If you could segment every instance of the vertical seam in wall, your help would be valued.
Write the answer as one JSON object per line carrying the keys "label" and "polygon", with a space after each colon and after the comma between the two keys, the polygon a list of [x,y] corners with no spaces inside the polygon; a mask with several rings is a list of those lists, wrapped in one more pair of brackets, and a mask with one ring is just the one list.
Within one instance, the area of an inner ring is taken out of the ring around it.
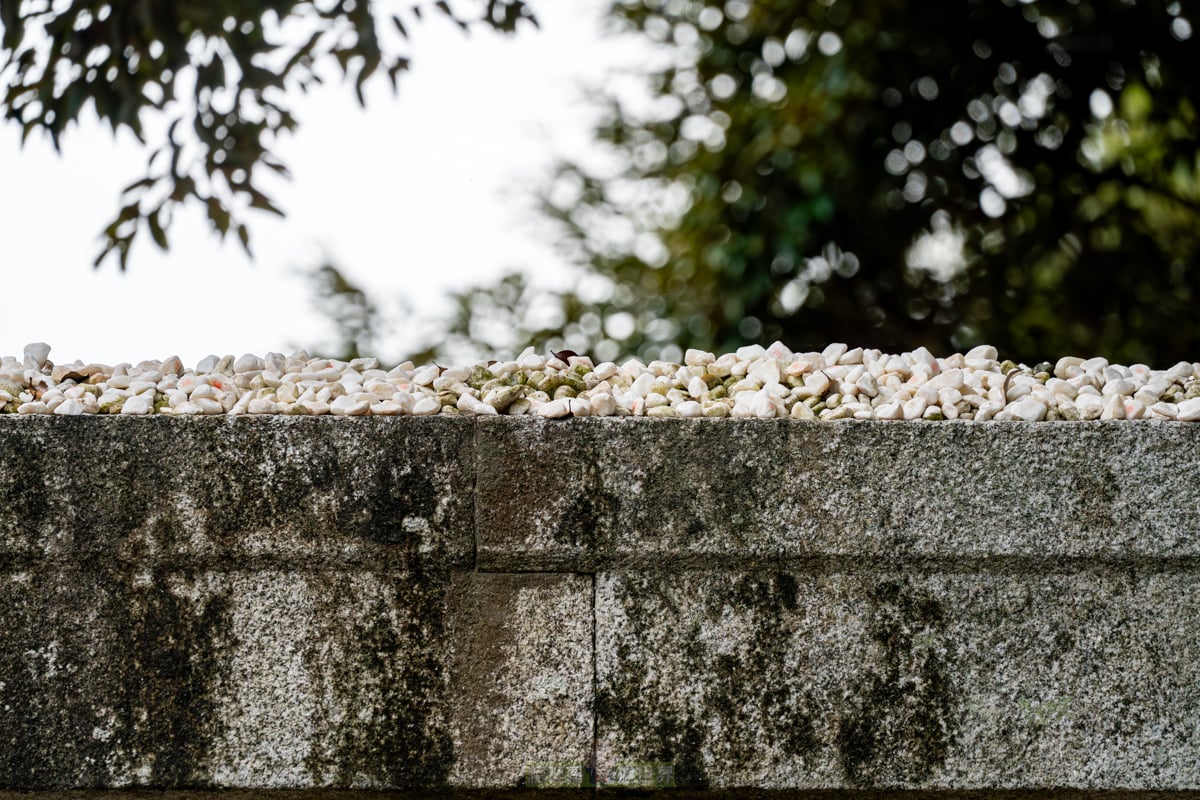
{"label": "vertical seam in wall", "polygon": [[477,420],[473,419],[470,421],[471,427],[471,443],[472,451],[470,485],[471,500],[471,521],[470,526],[472,551],[471,568],[473,572],[479,572],[479,560],[478,556],[479,542],[479,496],[478,487],[480,464],[479,429]]}
{"label": "vertical seam in wall", "polygon": [[[592,571],[591,576],[591,643],[592,687],[590,704],[592,723],[592,739],[590,759],[594,775],[598,775],[600,771],[600,766],[597,762],[598,756],[598,652],[597,643],[598,621],[597,593],[598,585],[598,572]],[[593,794],[597,794],[599,790],[598,781],[593,780]]]}

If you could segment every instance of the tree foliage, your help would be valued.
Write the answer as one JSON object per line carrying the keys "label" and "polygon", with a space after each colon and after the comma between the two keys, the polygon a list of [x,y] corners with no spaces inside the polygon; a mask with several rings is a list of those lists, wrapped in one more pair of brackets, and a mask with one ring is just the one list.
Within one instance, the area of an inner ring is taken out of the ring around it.
{"label": "tree foliage", "polygon": [[366,291],[341,272],[336,265],[325,261],[306,275],[311,283],[313,300],[319,316],[331,322],[335,339],[334,343],[312,348],[328,356],[346,360],[378,354],[377,348],[382,328],[386,325],[386,320],[376,304]]}
{"label": "tree foliage", "polygon": [[[1130,361],[1168,362],[1200,352],[1200,154],[1196,139],[1200,86],[1193,78],[1198,52],[1186,4],[1156,0],[959,0],[919,4],[895,0],[856,4],[840,0],[626,0],[613,5],[609,16],[619,28],[656,43],[663,58],[646,75],[646,98],[606,93],[607,114],[595,137],[610,156],[601,166],[564,162],[546,196],[546,211],[563,226],[565,250],[584,266],[593,290],[555,294],[557,335],[527,329],[525,338],[603,355],[677,356],[677,346],[720,350],[778,337],[796,347],[840,341],[901,351],[923,345],[941,353],[989,341],[1011,357],[1033,361],[1065,353],[1101,354]],[[526,309],[488,301],[513,295],[512,284],[462,293],[451,342],[488,348],[487,330],[517,330]]]}
{"label": "tree foliage", "polygon": [[146,175],[123,189],[120,212],[106,229],[98,264],[112,254],[124,270],[132,243],[144,232],[166,250],[171,216],[180,205],[194,199],[204,207],[213,230],[223,238],[233,230],[249,253],[250,233],[242,217],[247,208],[283,214],[261,187],[260,176],[264,169],[287,176],[287,168],[271,151],[280,136],[297,128],[285,93],[321,82],[323,65],[330,65],[352,82],[359,103],[364,103],[364,84],[376,73],[386,74],[393,87],[410,62],[402,52],[412,22],[431,12],[445,14],[465,30],[478,23],[506,33],[533,19],[524,0],[480,0],[467,15],[444,0],[383,15],[369,0],[185,0],[179,3],[150,0],[0,0],[0,105],[6,118],[22,126],[23,140],[35,131],[45,131],[57,149],[65,132],[88,105],[115,131],[124,129],[145,142],[145,115],[168,119],[165,141],[154,141]]}

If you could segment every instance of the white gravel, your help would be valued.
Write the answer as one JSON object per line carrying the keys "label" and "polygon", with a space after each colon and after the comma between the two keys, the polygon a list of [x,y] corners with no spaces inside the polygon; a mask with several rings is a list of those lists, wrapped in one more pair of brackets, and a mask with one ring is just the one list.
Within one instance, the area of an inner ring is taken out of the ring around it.
{"label": "white gravel", "polygon": [[755,345],[720,355],[689,349],[682,365],[658,361],[595,362],[569,352],[543,355],[528,349],[512,360],[451,367],[405,363],[384,370],[373,357],[342,361],[308,357],[307,353],[207,357],[189,369],[176,357],[115,365],[51,362],[48,344],[28,344],[21,358],[0,357],[0,413],[75,415],[85,414],[248,415],[535,415],[553,419],[579,416],[735,417],[837,420],[1157,420],[1200,421],[1200,363],[1180,362],[1166,369],[1112,364],[1102,358],[1062,357],[1056,363],[1031,366],[998,360],[997,349],[985,345],[939,359],[923,348],[895,355],[833,343],[820,352],[795,353],[779,342],[765,348]]}

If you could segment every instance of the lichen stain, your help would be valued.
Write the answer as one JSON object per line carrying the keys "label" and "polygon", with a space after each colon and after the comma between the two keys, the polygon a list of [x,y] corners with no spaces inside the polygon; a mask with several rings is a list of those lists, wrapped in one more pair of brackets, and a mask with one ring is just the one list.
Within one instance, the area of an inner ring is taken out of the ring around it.
{"label": "lichen stain", "polygon": [[[0,657],[0,785],[31,789],[101,787],[132,778],[146,785],[164,788],[203,784],[209,744],[220,731],[214,701],[230,643],[229,599],[221,593],[195,602],[176,596],[161,576],[137,580],[120,571],[58,571],[34,573],[12,595],[0,597],[0,630],[5,631]],[[148,766],[147,772],[133,776],[139,764]]]}
{"label": "lichen stain", "polygon": [[1071,519],[1082,531],[1093,535],[1114,529],[1118,524],[1114,518],[1114,507],[1122,494],[1118,478],[1110,469],[1104,469],[1097,473],[1089,470],[1085,473],[1075,475],[1072,480],[1072,488],[1075,499],[1075,510],[1065,517]]}
{"label": "lichen stain", "polygon": [[887,580],[874,585],[869,594],[870,614],[866,628],[877,652],[852,683],[848,708],[842,717],[836,738],[840,762],[848,782],[858,786],[920,783],[944,763],[957,728],[957,699],[943,639],[945,616],[938,600],[912,587],[909,582]]}
{"label": "lichen stain", "polygon": [[722,753],[720,760],[733,764],[748,764],[763,759],[765,743],[771,745],[770,765],[776,769],[794,766],[793,759],[805,760],[814,755],[819,745],[813,717],[816,700],[797,686],[797,676],[791,662],[792,636],[789,622],[798,604],[798,583],[793,575],[781,572],[772,574],[749,574],[738,577],[729,593],[715,593],[707,604],[706,612],[711,618],[721,613],[726,602],[751,625],[747,648],[740,648],[733,654],[717,654],[707,668],[715,678],[705,686],[705,705],[722,720],[722,729],[730,733],[712,745]]}
{"label": "lichen stain", "polygon": [[[704,765],[705,724],[702,710],[681,707],[668,695],[681,688],[656,684],[664,678],[659,674],[651,674],[646,660],[640,652],[635,652],[631,642],[650,647],[656,629],[661,631],[662,617],[667,614],[676,617],[678,609],[664,609],[661,600],[673,605],[669,598],[654,581],[629,575],[618,585],[618,601],[624,606],[631,629],[617,642],[614,667],[598,686],[593,709],[599,725],[619,731],[632,752],[622,753],[622,758],[673,764],[676,787],[683,789],[708,789],[709,781]],[[690,630],[689,641],[698,641],[699,628],[695,626]]]}
{"label": "lichen stain", "polygon": [[554,541],[559,545],[583,548],[589,551],[594,551],[608,541],[616,527],[617,517],[621,509],[620,497],[604,488],[599,470],[593,465],[588,464],[575,497],[568,498],[564,509],[551,534]]}
{"label": "lichen stain", "polygon": [[[36,530],[39,526],[52,520],[44,483],[43,467],[39,449],[19,446],[19,441],[14,441],[17,447],[0,447],[0,537],[0,541],[15,542],[27,538],[30,529]],[[6,444],[17,437],[0,437],[0,444]]]}
{"label": "lichen stain", "polygon": [[[201,784],[208,780],[208,756],[211,743],[219,739],[223,728],[217,706],[220,689],[228,677],[232,651],[238,645],[233,635],[231,600],[228,587],[212,593],[197,592],[194,601],[172,590],[165,576],[159,575],[144,585],[126,578],[117,609],[116,640],[124,645],[116,648],[119,674],[128,677],[129,693],[124,710],[123,747],[133,762],[146,761],[151,767],[146,784],[158,787],[177,787]],[[196,576],[186,572],[170,576],[183,585],[196,584]]]}
{"label": "lichen stain", "polygon": [[[673,763],[679,788],[708,788],[707,760],[733,766],[763,763],[777,769],[795,768],[795,761],[815,758],[820,747],[815,722],[817,700],[799,684],[792,658],[794,614],[798,606],[799,584],[791,573],[737,575],[722,591],[711,585],[696,597],[695,606],[670,583],[663,585],[657,576],[625,576],[617,586],[629,627],[617,643],[615,663],[602,684],[595,710],[603,728],[619,730],[630,749],[629,758]],[[734,613],[748,625],[743,646],[730,652],[718,651],[704,635],[705,621],[719,620],[727,613]],[[688,701],[692,684],[699,690],[695,702]],[[668,656],[670,666],[660,664]]]}
{"label": "lichen stain", "polygon": [[[101,784],[104,777],[92,765],[104,752],[91,737],[93,723],[89,707],[75,698],[103,696],[108,686],[87,686],[87,669],[76,661],[88,644],[86,638],[59,619],[54,609],[67,600],[66,582],[71,584],[77,608],[94,601],[99,586],[86,575],[73,575],[66,581],[41,571],[28,573],[28,580],[19,583],[6,580],[0,588],[0,631],[5,632],[0,643],[0,787],[19,787],[30,790]],[[104,698],[110,703],[116,699],[110,695]]]}
{"label": "lichen stain", "polygon": [[411,518],[432,521],[437,510],[439,493],[434,483],[420,469],[395,474],[390,482],[376,481],[354,487],[354,497],[346,502],[339,503],[335,516],[337,528],[354,530],[367,540],[386,545],[404,544],[413,538],[405,523]]}
{"label": "lichen stain", "polygon": [[[326,702],[338,707],[318,707],[314,727],[332,732],[329,747],[312,749],[305,766],[319,786],[392,788],[433,787],[445,785],[454,762],[453,744],[448,731],[444,654],[447,643],[444,609],[448,575],[416,565],[409,572],[377,576],[381,584],[372,590],[353,585],[348,574],[332,575],[321,593],[327,606],[316,615],[324,626],[304,655],[310,674],[323,675],[330,689]],[[346,600],[373,591],[365,606],[348,613]]]}

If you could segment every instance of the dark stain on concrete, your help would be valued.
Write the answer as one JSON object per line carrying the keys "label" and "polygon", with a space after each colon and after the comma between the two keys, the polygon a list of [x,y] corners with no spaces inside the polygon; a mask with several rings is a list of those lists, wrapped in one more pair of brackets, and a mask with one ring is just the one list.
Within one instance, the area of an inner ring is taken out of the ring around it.
{"label": "dark stain on concrete", "polygon": [[870,616],[867,627],[878,656],[870,660],[851,688],[849,707],[843,715],[836,739],[840,762],[849,782],[858,786],[921,782],[944,763],[956,731],[957,702],[950,661],[943,634],[945,616],[939,601],[904,580],[882,580],[869,591]]}
{"label": "dark stain on concrete", "polygon": [[[770,764],[779,770],[816,757],[821,745],[815,722],[821,703],[805,687],[803,669],[798,675],[794,662],[794,629],[800,589],[796,576],[779,572],[711,576],[698,596],[657,575],[622,575],[615,598],[623,608],[627,626],[617,638],[615,664],[602,678],[595,711],[602,729],[622,731],[631,747],[621,755],[630,759],[673,762],[677,785],[685,789],[709,786],[705,753],[719,764],[761,763],[770,749]],[[733,651],[716,651],[712,640],[704,637],[705,623],[715,623],[731,612],[750,630]]]}
{"label": "dark stain on concrete", "polygon": [[95,706],[116,709],[121,701],[111,680],[105,680],[104,671],[80,657],[90,650],[105,648],[110,631],[90,632],[61,618],[57,608],[72,607],[82,616],[88,616],[110,588],[97,578],[84,574],[56,574],[27,571],[20,580],[7,577],[0,587],[0,737],[0,787],[46,789],[80,785],[102,785],[105,776],[96,762],[106,748],[91,736],[97,723]]}
{"label": "dark stain on concrete", "polygon": [[33,447],[24,447],[17,437],[0,436],[0,544],[7,545],[19,543],[26,546],[32,545],[36,539],[39,527],[52,519],[45,491],[41,455],[39,450]]}
{"label": "dark stain on concrete", "polygon": [[[182,597],[171,589],[165,576],[159,576],[140,586],[127,578],[112,611],[117,617],[116,636],[125,646],[115,648],[118,675],[130,688],[124,709],[122,744],[134,764],[150,753],[150,786],[175,787],[203,784],[207,779],[209,745],[221,736],[222,729],[216,701],[229,669],[228,655],[238,646],[232,634],[231,602],[227,589],[208,595],[201,589],[195,601]],[[194,576],[186,573],[172,577],[186,584],[194,582]]]}
{"label": "dark stain on concrete", "polygon": [[752,763],[763,758],[761,744],[772,743],[781,753],[772,756],[771,764],[779,768],[783,759],[812,757],[819,745],[813,718],[816,700],[797,686],[797,677],[789,667],[794,644],[789,628],[791,615],[798,605],[798,585],[794,575],[780,572],[771,574],[748,574],[737,577],[728,593],[715,595],[706,604],[706,614],[711,618],[719,617],[725,602],[752,621],[753,629],[748,648],[739,649],[736,655],[719,654],[711,661],[714,678],[705,688],[705,705],[722,719],[722,730],[738,732],[711,745],[722,752],[722,763]]}
{"label": "dark stain on concrete", "polygon": [[[673,764],[676,787],[684,789],[706,789],[709,785],[703,758],[705,728],[702,710],[684,708],[657,693],[649,671],[645,653],[633,651],[632,642],[650,648],[666,614],[678,620],[678,608],[672,613],[673,599],[664,594],[657,582],[644,576],[625,576],[617,599],[624,608],[631,629],[625,632],[616,645],[615,669],[601,679],[597,691],[594,708],[599,725],[635,736],[637,740],[632,753],[622,754],[638,760]],[[697,642],[700,629],[692,627],[688,639]]]}
{"label": "dark stain on concrete", "polygon": [[565,508],[552,533],[552,538],[560,545],[583,548],[588,551],[595,552],[610,545],[621,508],[620,498],[604,487],[600,472],[594,464],[587,464],[577,489],[573,490],[575,497],[566,498]]}
{"label": "dark stain on concrete", "polygon": [[147,765],[146,784],[166,788],[203,784],[208,744],[220,731],[213,700],[224,673],[222,654],[228,646],[229,612],[227,598],[218,594],[193,602],[173,593],[161,575],[136,580],[125,572],[58,569],[26,572],[22,581],[5,580],[0,599],[0,745],[0,786],[40,789],[108,786],[140,765]]}
{"label": "dark stain on concrete", "polygon": [[[315,609],[314,619],[323,629],[303,655],[309,672],[326,680],[332,692],[317,709],[314,730],[328,732],[329,741],[311,750],[305,765],[317,784],[340,788],[367,785],[388,788],[434,787],[445,785],[455,758],[446,720],[447,691],[444,660],[447,643],[444,614],[448,576],[442,571],[415,567],[407,571],[379,577],[382,582],[374,596],[367,596],[365,608],[347,609],[346,598],[364,596],[345,573],[329,576],[330,584],[319,593],[326,606]],[[337,710],[345,715],[335,723],[333,713]]]}
{"label": "dark stain on concrete", "polygon": [[407,529],[405,523],[410,517],[427,520],[432,524],[437,510],[439,494],[439,488],[419,469],[393,474],[390,480],[383,480],[377,475],[373,481],[356,486],[353,491],[358,495],[338,505],[335,517],[339,529],[347,528],[359,531],[364,538],[383,545],[416,545],[414,533]]}

